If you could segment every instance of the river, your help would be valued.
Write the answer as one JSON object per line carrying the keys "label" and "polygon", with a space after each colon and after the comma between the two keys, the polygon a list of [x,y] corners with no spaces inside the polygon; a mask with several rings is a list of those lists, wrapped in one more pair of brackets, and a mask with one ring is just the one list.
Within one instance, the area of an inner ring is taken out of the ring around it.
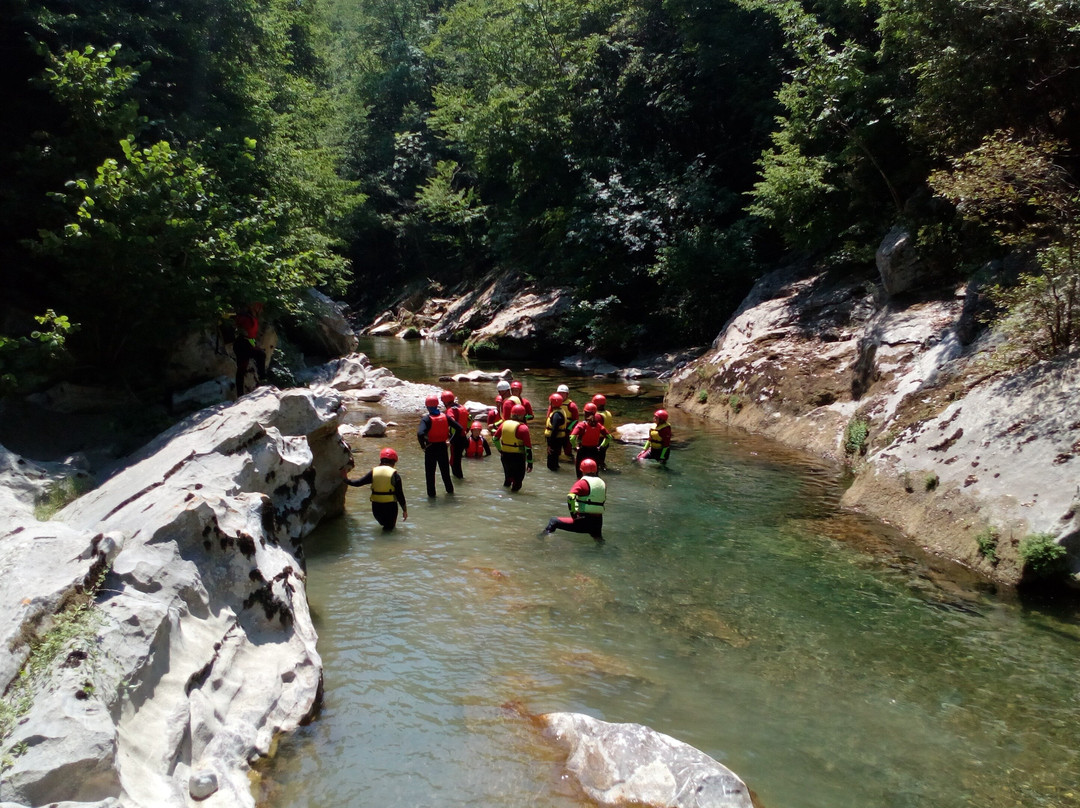
{"label": "river", "polygon": [[[990,808],[1080,805],[1080,613],[1071,599],[1033,603],[993,589],[959,568],[923,554],[881,524],[839,509],[840,470],[760,439],[673,413],[677,446],[668,470],[633,463],[634,446],[610,449],[605,543],[571,534],[538,535],[550,516],[562,515],[573,473],[547,471],[541,455],[518,495],[503,490],[498,457],[468,461],[455,495],[426,499],[415,427],[419,413],[395,415],[401,426],[382,442],[362,441],[357,468],[367,468],[383,444],[398,449],[411,518],[386,535],[370,517],[366,489],[349,489],[348,514],[321,527],[308,542],[308,590],[325,667],[325,705],[317,720],[286,739],[266,780],[266,802],[287,808],[587,806],[560,771],[558,754],[537,737],[521,712],[580,711],[609,721],[642,723],[698,747],[743,777],[763,808]],[[662,391],[654,384],[633,397],[621,384],[514,366],[538,411],[559,382],[568,383],[579,404],[604,391],[619,423],[647,421]],[[473,367],[446,345],[373,339],[360,348],[403,378],[426,382]],[[494,384],[447,384],[463,400],[491,401]]]}

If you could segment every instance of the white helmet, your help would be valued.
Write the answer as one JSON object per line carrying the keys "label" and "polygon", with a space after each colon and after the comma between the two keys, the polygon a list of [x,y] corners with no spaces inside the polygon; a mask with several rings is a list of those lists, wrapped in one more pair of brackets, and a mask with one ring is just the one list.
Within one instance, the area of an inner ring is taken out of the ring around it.
{"label": "white helmet", "polygon": [[508,381],[504,380],[500,380],[497,384],[497,391],[501,392],[510,391],[510,385]]}
{"label": "white helmet", "polygon": [[562,384],[557,387],[557,392],[565,396],[570,392],[569,388],[566,384]]}

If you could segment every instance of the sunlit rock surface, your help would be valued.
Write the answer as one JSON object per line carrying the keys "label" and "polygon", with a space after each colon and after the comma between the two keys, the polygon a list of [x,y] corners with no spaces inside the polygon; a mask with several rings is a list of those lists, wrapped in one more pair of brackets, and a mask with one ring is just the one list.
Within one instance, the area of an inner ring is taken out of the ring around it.
{"label": "sunlit rock surface", "polygon": [[[96,599],[98,624],[53,666],[53,675],[35,690],[31,707],[0,750],[14,765],[4,773],[4,798],[15,804],[42,805],[57,802],[104,805],[113,797],[123,806],[188,806],[195,797],[205,806],[254,806],[249,777],[251,761],[270,752],[276,735],[294,729],[317,709],[323,673],[306,597],[302,540],[321,519],[344,506],[340,472],[350,460],[338,432],[341,400],[328,392],[263,388],[234,404],[201,411],[153,440],[118,474],[59,513],[55,520],[0,533],[0,552],[7,578],[30,587],[23,598],[58,600],[87,586],[110,564]],[[24,636],[48,631],[48,621],[28,610],[20,627],[4,624],[9,644],[17,627]],[[27,545],[38,554],[18,555]]]}
{"label": "sunlit rock surface", "polygon": [[734,773],[698,749],[642,725],[608,723],[579,713],[549,713],[537,717],[546,734],[567,751],[566,769],[576,780],[586,795],[600,806],[647,806],[651,808],[752,808],[753,804],[746,784]]}

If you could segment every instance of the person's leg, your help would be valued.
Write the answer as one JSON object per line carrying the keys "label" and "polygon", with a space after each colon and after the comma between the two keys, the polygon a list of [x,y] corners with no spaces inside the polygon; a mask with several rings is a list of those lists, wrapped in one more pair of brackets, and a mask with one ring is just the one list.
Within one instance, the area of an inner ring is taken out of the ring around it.
{"label": "person's leg", "polygon": [[233,344],[234,352],[236,359],[236,372],[235,376],[236,396],[238,398],[242,397],[245,392],[245,379],[247,372],[250,346],[244,339],[239,338]]}
{"label": "person's leg", "polygon": [[437,461],[437,445],[433,444],[429,444],[425,449],[425,473],[427,492],[428,497],[436,497],[435,480],[435,473]]}
{"label": "person's leg", "polygon": [[547,466],[549,470],[555,471],[559,471],[559,457],[561,449],[562,438],[548,438],[547,445]]}
{"label": "person's leg", "polygon": [[503,467],[504,477],[503,487],[510,487],[512,483],[512,469],[513,465],[512,460],[512,455],[508,453],[504,453],[499,456]]}
{"label": "person's leg", "polygon": [[450,471],[448,452],[448,445],[444,443],[439,445],[440,449],[437,455],[439,468],[446,492],[451,494],[455,491]]}
{"label": "person's leg", "polygon": [[389,531],[395,528],[399,510],[396,502],[389,503],[371,502],[373,516],[383,529]]}
{"label": "person's leg", "polygon": [[459,479],[463,479],[462,457],[467,444],[463,445],[460,441],[450,444],[450,466],[453,476]]}
{"label": "person's leg", "polygon": [[522,454],[516,454],[511,456],[509,477],[511,481],[511,491],[516,492],[520,490],[523,484],[526,472],[526,457]]}

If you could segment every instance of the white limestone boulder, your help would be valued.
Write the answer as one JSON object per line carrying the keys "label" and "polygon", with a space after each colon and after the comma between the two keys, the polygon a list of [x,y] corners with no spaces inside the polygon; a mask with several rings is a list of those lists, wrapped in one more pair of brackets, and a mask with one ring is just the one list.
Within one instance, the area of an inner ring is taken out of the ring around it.
{"label": "white limestone boulder", "polygon": [[[348,450],[338,434],[341,398],[323,391],[260,389],[230,406],[222,405],[196,414],[159,436],[129,461],[125,469],[42,525],[55,535],[51,545],[38,537],[46,562],[37,556],[11,559],[10,577],[33,582],[46,573],[59,575],[78,557],[91,571],[112,564],[94,601],[99,627],[68,653],[34,692],[32,705],[0,749],[14,764],[5,774],[4,798],[26,805],[70,802],[188,807],[196,797],[208,808],[255,806],[249,779],[252,761],[270,752],[277,734],[294,729],[314,712],[321,695],[322,669],[306,597],[302,540],[324,516],[342,510],[344,493],[339,472],[350,463]],[[0,536],[0,547],[20,538],[18,534]],[[24,631],[38,630],[28,619]]]}
{"label": "white limestone boulder", "polygon": [[625,723],[615,724],[601,721],[582,713],[547,713],[538,717],[545,734],[567,752],[566,769],[576,780],[586,795],[598,805],[613,808],[632,805],[646,808],[753,808],[749,789],[737,775],[698,749],[642,725]]}

